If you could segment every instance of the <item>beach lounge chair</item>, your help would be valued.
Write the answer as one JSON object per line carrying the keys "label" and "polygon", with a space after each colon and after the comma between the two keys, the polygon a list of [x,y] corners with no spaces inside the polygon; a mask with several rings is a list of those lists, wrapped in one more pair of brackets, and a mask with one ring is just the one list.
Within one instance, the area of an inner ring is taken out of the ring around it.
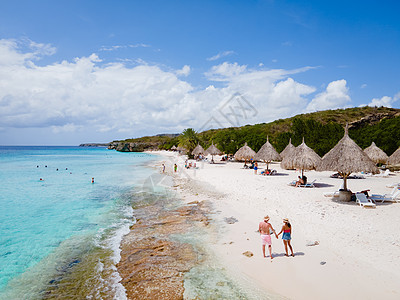
{"label": "beach lounge chair", "polygon": [[305,185],[300,185],[300,187],[310,188],[314,188],[315,187],[314,182],[315,184],[316,180],[313,180],[312,182],[304,184]]}
{"label": "beach lounge chair", "polygon": [[375,177],[389,177],[390,170],[388,169],[386,169],[385,172],[373,175]]}
{"label": "beach lounge chair", "polygon": [[371,200],[375,202],[380,202],[382,203],[386,201],[389,202],[400,202],[400,190],[398,187],[394,187],[396,188],[393,188],[392,193],[388,194],[381,195],[377,194],[372,194],[370,197]]}
{"label": "beach lounge chair", "polygon": [[356,193],[356,203],[365,208],[368,207],[372,208],[376,208],[376,204],[375,204],[369,199],[368,199],[364,193]]}
{"label": "beach lounge chair", "polygon": [[387,184],[386,187],[388,188],[392,188],[400,186],[400,184],[398,181],[397,183]]}
{"label": "beach lounge chair", "polygon": [[343,182],[338,189],[337,191],[331,192],[326,192],[322,194],[326,197],[331,197],[331,198],[335,197],[339,197],[339,192],[342,188],[343,190],[344,184]]}
{"label": "beach lounge chair", "polygon": [[323,193],[324,197],[328,197],[332,198],[335,197],[339,197],[339,191],[335,191],[333,192],[325,192]]}

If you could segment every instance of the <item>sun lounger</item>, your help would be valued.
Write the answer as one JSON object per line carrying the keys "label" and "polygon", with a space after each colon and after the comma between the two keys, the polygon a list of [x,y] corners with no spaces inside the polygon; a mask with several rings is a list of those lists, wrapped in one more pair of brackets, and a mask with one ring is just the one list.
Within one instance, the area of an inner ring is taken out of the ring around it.
{"label": "sun lounger", "polygon": [[375,177],[388,177],[390,172],[390,170],[388,169],[386,169],[385,172],[378,174],[372,175]]}
{"label": "sun lounger", "polygon": [[386,187],[388,188],[392,188],[400,186],[400,185],[399,181],[398,183],[387,184]]}
{"label": "sun lounger", "polygon": [[261,171],[260,175],[268,176],[277,174],[277,172],[274,168],[274,170],[268,170],[268,172],[266,168],[264,171]]}
{"label": "sun lounger", "polygon": [[306,183],[305,185],[299,185],[300,187],[313,188],[315,187],[314,182],[315,184],[316,180],[314,180],[310,183]]}
{"label": "sun lounger", "polygon": [[400,189],[397,187],[395,187],[392,191],[392,193],[388,194],[381,195],[377,194],[372,194],[370,197],[371,200],[375,202],[380,202],[382,203],[386,201],[389,202],[400,202]]}
{"label": "sun lounger", "polygon": [[332,197],[339,197],[339,191],[334,191],[336,192],[326,192],[322,194],[326,197],[334,198]]}
{"label": "sun lounger", "polygon": [[326,192],[322,194],[326,197],[339,197],[339,192],[342,188],[343,190],[344,184],[343,182],[338,189],[337,191],[331,192]]}
{"label": "sun lounger", "polygon": [[369,199],[368,199],[364,193],[356,193],[356,203],[365,208],[368,207],[372,208],[376,208],[376,204],[375,204]]}

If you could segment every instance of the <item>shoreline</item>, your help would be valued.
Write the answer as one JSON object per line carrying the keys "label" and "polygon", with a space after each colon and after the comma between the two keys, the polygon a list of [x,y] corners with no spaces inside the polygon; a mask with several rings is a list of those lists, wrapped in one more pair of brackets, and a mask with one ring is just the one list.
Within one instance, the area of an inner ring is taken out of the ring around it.
{"label": "shoreline", "polygon": [[[235,278],[245,277],[266,292],[292,299],[333,299],[337,298],[350,299],[357,297],[368,299],[378,298],[395,299],[400,297],[399,276],[396,270],[400,267],[399,254],[400,241],[397,233],[400,229],[396,221],[400,212],[400,207],[397,203],[380,205],[374,210],[362,208],[356,205],[337,203],[321,195],[325,192],[333,191],[341,184],[341,180],[328,178],[331,172],[306,172],[309,180],[317,179],[317,188],[307,189],[288,187],[287,183],[298,175],[293,171],[281,170],[278,164],[272,164],[272,168],[277,169],[281,175],[272,177],[254,175],[252,170],[243,170],[240,163],[217,164],[213,165],[205,163],[196,170],[187,170],[175,177],[188,177],[192,180],[208,186],[224,196],[212,201],[213,210],[221,213],[212,216],[222,225],[224,218],[235,217],[239,222],[222,226],[212,250]],[[289,217],[293,226],[293,237],[292,244],[297,257],[291,258],[285,257],[282,241],[273,238],[272,250],[276,257],[271,264],[269,257],[265,259],[261,257],[261,247],[257,229],[259,222],[265,214],[269,214],[273,227],[279,232],[282,218]],[[354,190],[371,189],[371,193],[386,193],[390,191],[385,185],[399,180],[398,174],[389,178],[370,178],[349,181],[349,186]],[[174,159],[175,153],[157,152],[167,159]],[[188,190],[182,189],[181,194],[187,198],[193,197]],[[249,258],[242,255],[247,250],[255,255]],[[308,242],[319,242],[318,246],[307,246]],[[196,197],[203,196],[197,193]]]}
{"label": "shoreline", "polygon": [[[165,175],[160,172],[152,174],[150,180],[155,186],[160,185],[170,195],[162,194],[160,198],[155,195],[151,196],[146,189],[146,183],[144,190],[148,197],[157,199],[148,202],[138,203],[134,208],[135,224],[130,227],[130,232],[124,236],[120,245],[121,253],[121,259],[116,266],[121,278],[120,282],[125,289],[127,299],[143,298],[150,299],[207,299],[214,297],[221,299],[283,299],[279,297],[267,297],[255,284],[241,285],[239,280],[226,270],[226,266],[218,261],[218,257],[210,246],[219,240],[218,223],[215,216],[218,212],[213,208],[211,202],[224,196],[209,186],[205,186],[187,178],[183,178],[172,172],[172,163]],[[152,167],[158,170],[165,157],[160,155],[161,159],[154,162]],[[163,176],[173,181],[166,184]]]}

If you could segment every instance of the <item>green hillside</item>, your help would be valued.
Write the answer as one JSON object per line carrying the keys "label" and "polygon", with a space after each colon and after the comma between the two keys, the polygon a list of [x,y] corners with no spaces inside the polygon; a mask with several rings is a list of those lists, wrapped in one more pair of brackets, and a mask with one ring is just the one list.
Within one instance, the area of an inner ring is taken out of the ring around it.
{"label": "green hillside", "polygon": [[[328,152],[343,136],[345,123],[349,123],[349,134],[361,148],[365,148],[374,142],[389,155],[395,151],[400,145],[400,109],[381,107],[361,107],[344,109],[330,110],[298,115],[291,118],[281,119],[268,123],[210,130],[198,133],[196,138],[203,147],[208,147],[213,142],[218,148],[226,153],[235,153],[246,141],[253,150],[257,151],[265,143],[268,135],[271,143],[279,153],[286,147],[290,137],[295,146],[299,145],[304,137],[307,145],[313,149],[321,156]],[[123,142],[138,143],[145,143],[161,149],[169,149],[174,145],[179,145],[179,137],[163,136],[153,136],[127,140]]]}

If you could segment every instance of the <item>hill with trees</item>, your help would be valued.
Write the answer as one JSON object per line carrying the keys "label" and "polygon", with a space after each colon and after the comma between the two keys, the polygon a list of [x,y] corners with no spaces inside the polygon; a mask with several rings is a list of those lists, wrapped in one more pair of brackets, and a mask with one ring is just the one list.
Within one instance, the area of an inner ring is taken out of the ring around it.
{"label": "hill with trees", "polygon": [[234,154],[246,141],[253,150],[258,151],[266,141],[268,136],[271,143],[278,152],[282,151],[288,143],[290,138],[295,146],[299,145],[304,137],[306,143],[321,156],[328,152],[343,136],[345,124],[349,123],[349,135],[363,150],[373,142],[390,156],[400,145],[400,109],[381,107],[358,107],[345,109],[330,110],[298,115],[290,118],[277,120],[269,123],[265,123],[235,127],[208,130],[196,134],[193,129],[187,129],[181,134],[177,136],[171,135],[164,135],[138,138],[111,142],[110,149],[122,143],[138,146],[136,151],[142,151],[148,149],[170,149],[173,145],[186,147],[188,150],[192,149],[199,143],[205,148],[209,147],[212,142],[221,150],[228,154]]}

